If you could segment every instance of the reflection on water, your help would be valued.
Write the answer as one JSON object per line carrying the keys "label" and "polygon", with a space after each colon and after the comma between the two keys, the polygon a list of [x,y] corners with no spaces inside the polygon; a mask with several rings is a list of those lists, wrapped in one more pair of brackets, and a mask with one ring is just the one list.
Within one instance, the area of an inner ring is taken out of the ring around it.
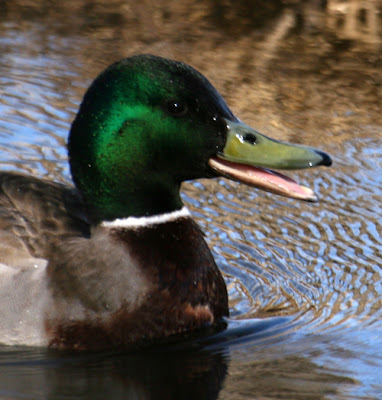
{"label": "reflection on water", "polygon": [[270,398],[316,399],[333,398],[379,399],[382,392],[382,317],[382,116],[380,107],[382,103],[382,2],[377,0],[319,1],[206,1],[158,2],[113,0],[109,2],[84,0],[53,3],[49,1],[3,0],[0,4],[0,160],[2,169],[15,169],[63,181],[69,181],[65,145],[67,132],[86,87],[103,68],[117,59],[136,53],[152,53],[188,62],[205,74],[221,92],[241,119],[272,136],[322,148],[334,157],[334,165],[330,170],[318,169],[294,174],[298,180],[314,189],[321,199],[319,204],[308,204],[269,195],[224,179],[183,184],[183,198],[203,229],[220,268],[224,272],[230,296],[231,317],[226,332],[179,346],[132,354],[67,355],[36,350],[3,348],[0,352],[0,398],[207,398],[235,399]]}
{"label": "reflection on water", "polygon": [[62,398],[79,399],[87,398],[92,399],[102,398],[119,399],[155,399],[159,398],[168,399],[216,399],[226,374],[227,367],[225,357],[219,353],[211,354],[207,352],[167,351],[156,351],[124,355],[117,354],[67,355],[57,354],[34,350],[25,350],[11,351],[4,349],[0,363],[0,398],[39,398],[58,399]]}
{"label": "reflection on water", "polygon": [[380,43],[380,17],[379,13],[380,9],[380,5],[378,1],[355,1],[327,0],[327,19],[329,27],[336,32],[336,35],[346,40],[361,40],[365,42],[371,43],[376,45]]}

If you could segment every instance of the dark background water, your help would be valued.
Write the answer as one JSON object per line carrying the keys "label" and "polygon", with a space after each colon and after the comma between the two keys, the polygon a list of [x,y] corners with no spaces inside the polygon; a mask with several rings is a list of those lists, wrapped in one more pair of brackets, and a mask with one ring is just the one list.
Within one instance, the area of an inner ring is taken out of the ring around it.
{"label": "dark background water", "polygon": [[207,76],[223,95],[238,117],[267,135],[321,148],[333,156],[334,167],[294,173],[294,177],[314,189],[320,198],[318,204],[307,204],[270,195],[223,179],[183,184],[184,201],[207,235],[207,239],[229,288],[231,315],[227,330],[212,337],[190,341],[185,344],[130,354],[108,353],[72,355],[36,349],[4,347],[0,349],[0,398],[61,399],[328,399],[382,399],[382,112],[382,2],[378,0],[318,1],[235,1],[231,0],[183,1],[83,1],[1,0],[0,5],[0,163],[2,169],[14,169],[61,181],[70,181],[65,144],[67,133],[85,89],[100,71],[115,60],[137,53],[151,53],[188,62]]}

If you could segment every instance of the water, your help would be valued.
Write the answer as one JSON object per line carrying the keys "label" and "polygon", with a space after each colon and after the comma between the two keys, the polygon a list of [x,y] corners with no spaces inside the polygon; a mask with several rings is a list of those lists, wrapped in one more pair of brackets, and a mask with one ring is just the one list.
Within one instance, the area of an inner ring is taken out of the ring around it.
{"label": "water", "polygon": [[178,2],[173,4],[115,0],[104,4],[92,1],[51,3],[18,0],[0,2],[0,167],[24,172],[65,182],[70,181],[65,144],[67,133],[85,89],[101,70],[115,60],[136,53],[152,53],[188,62],[206,75],[224,96],[234,111],[242,120],[268,135],[321,148],[333,156],[334,164],[331,169],[318,169],[291,174],[302,183],[313,188],[321,200],[315,205],[274,196],[222,179],[211,181],[204,180],[183,184],[183,199],[202,228],[228,286],[231,312],[227,330],[208,338],[190,340],[185,344],[133,353],[64,354],[37,349],[2,347],[0,351],[0,398],[63,399],[103,398],[279,399],[382,399],[382,113],[382,76],[381,1],[327,2],[325,7],[318,1],[297,2],[289,9],[276,0],[255,5],[250,2]]}

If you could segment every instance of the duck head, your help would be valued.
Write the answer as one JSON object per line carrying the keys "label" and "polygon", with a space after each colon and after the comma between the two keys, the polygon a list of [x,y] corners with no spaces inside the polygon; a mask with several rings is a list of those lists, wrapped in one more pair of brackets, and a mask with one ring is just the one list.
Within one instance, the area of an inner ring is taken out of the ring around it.
{"label": "duck head", "polygon": [[150,55],[140,55],[124,59],[112,65],[97,77],[86,93],[77,115],[72,125],[68,145],[71,170],[74,181],[81,192],[95,222],[131,216],[143,216],[154,215],[181,209],[182,203],[179,192],[181,182],[194,179],[224,176],[278,194],[314,202],[316,198],[313,192],[279,173],[272,172],[267,168],[288,169],[298,169],[331,164],[331,158],[323,152],[303,146],[284,143],[266,137],[238,120],[233,114],[219,93],[204,76],[188,65]]}

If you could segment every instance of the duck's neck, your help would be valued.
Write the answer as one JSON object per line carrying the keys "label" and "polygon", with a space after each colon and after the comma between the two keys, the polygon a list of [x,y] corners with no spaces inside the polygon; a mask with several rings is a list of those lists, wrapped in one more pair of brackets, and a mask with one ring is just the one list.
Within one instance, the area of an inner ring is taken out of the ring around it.
{"label": "duck's neck", "polygon": [[182,209],[183,205],[180,195],[180,185],[152,184],[145,184],[145,177],[141,180],[137,180],[127,183],[115,183],[112,189],[101,182],[94,182],[89,179],[84,186],[82,182],[76,182],[83,195],[94,223],[98,223],[102,221],[113,221],[117,219],[124,219],[130,217],[148,217],[168,213]]}
{"label": "duck's neck", "polygon": [[112,221],[104,221],[100,224],[104,227],[111,228],[139,229],[140,228],[154,226],[167,223],[172,222],[181,218],[190,217],[190,214],[187,208],[183,206],[180,210],[176,210],[171,212],[151,216],[139,217],[135,217],[119,218]]}
{"label": "duck's neck", "polygon": [[160,185],[151,185],[147,187],[136,184],[126,188],[116,189],[118,192],[115,196],[109,195],[105,203],[100,204],[98,210],[103,213],[103,220],[107,220],[111,221],[117,219],[132,217],[149,217],[168,213],[182,209],[183,205],[180,196],[179,187],[168,187]]}

